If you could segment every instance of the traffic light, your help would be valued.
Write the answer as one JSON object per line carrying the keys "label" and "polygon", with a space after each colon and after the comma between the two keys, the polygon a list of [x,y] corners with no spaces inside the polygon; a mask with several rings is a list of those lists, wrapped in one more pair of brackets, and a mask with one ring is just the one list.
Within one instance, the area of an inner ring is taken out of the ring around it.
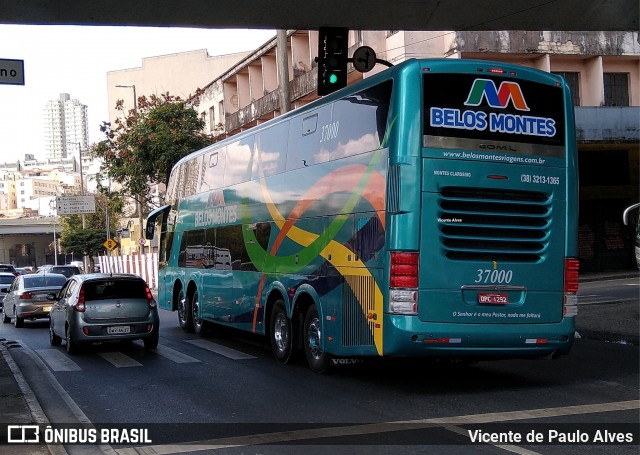
{"label": "traffic light", "polygon": [[338,27],[319,27],[318,52],[318,88],[317,92],[319,96],[327,95],[347,85],[348,39],[348,28]]}

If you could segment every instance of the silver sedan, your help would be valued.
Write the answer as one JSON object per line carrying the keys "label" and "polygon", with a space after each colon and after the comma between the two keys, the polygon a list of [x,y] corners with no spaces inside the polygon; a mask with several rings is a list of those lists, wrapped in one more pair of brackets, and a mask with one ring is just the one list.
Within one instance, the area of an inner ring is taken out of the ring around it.
{"label": "silver sedan", "polygon": [[57,293],[67,281],[66,276],[59,274],[48,274],[46,275],[21,275],[15,278],[9,289],[9,291],[4,298],[3,307],[3,323],[8,323],[13,319],[15,327],[22,327],[25,319],[35,320],[41,318],[48,318],[54,302],[48,295],[52,293]]}
{"label": "silver sedan", "polygon": [[100,342],[142,339],[146,349],[154,349],[158,346],[159,322],[156,302],[146,282],[140,276],[129,274],[105,274],[95,273],[72,276],[58,294],[48,296],[55,301],[51,312],[50,325],[50,343],[55,346],[60,345],[65,338],[67,351],[71,354],[77,353],[83,345]]}

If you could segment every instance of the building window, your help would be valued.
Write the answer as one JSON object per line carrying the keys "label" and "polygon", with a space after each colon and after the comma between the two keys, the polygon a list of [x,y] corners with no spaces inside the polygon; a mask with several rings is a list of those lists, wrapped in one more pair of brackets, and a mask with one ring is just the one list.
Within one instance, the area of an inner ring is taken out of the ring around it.
{"label": "building window", "polygon": [[215,118],[215,109],[213,106],[209,108],[209,122],[210,130],[211,132],[215,131],[215,123],[216,125]]}
{"label": "building window", "polygon": [[573,102],[574,106],[580,106],[579,76],[579,72],[554,72],[554,74],[558,75],[563,77],[569,86],[571,90],[573,98]]}
{"label": "building window", "polygon": [[604,83],[604,106],[629,106],[629,73],[604,73],[603,77]]}

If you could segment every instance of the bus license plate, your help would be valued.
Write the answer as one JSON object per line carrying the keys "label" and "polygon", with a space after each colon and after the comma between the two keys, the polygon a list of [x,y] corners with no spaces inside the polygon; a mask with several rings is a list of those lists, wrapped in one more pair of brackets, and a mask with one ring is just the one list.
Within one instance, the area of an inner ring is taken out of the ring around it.
{"label": "bus license plate", "polygon": [[107,329],[107,333],[110,334],[126,334],[130,333],[130,326],[117,326],[113,327],[108,327]]}
{"label": "bus license plate", "polygon": [[478,293],[478,302],[481,304],[505,305],[509,303],[508,299],[508,295],[505,293]]}

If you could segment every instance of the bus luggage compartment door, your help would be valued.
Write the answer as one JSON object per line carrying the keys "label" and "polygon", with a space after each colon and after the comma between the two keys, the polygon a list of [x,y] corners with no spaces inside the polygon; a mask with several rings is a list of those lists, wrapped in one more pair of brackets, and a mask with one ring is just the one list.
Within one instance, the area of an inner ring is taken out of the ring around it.
{"label": "bus luggage compartment door", "polygon": [[[432,178],[423,180],[420,268],[419,318],[424,321],[437,322],[484,323],[544,323],[561,322],[563,315],[563,302],[565,239],[565,199],[563,185],[520,186],[512,182],[521,182],[521,176],[532,173],[533,167],[516,165],[500,166],[479,163],[447,162],[452,171],[474,168],[470,178],[454,179],[434,176],[434,171],[425,163],[425,175]],[[561,178],[563,170],[559,168],[543,168],[544,172],[555,181]],[[502,174],[508,178],[499,180],[487,179],[488,174]]]}

